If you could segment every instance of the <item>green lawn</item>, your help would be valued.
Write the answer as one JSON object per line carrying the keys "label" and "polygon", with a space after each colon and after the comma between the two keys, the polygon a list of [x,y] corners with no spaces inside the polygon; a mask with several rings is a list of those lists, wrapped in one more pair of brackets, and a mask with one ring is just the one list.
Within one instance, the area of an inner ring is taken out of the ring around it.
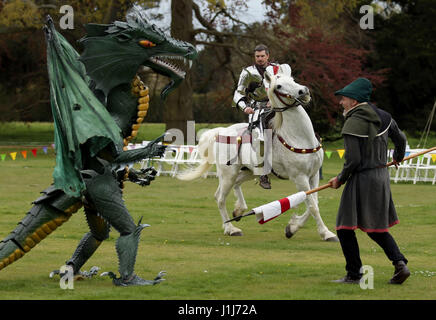
{"label": "green lawn", "polygon": [[[392,184],[392,193],[401,223],[390,230],[409,262],[411,276],[402,286],[393,286],[386,283],[392,277],[393,268],[381,249],[362,232],[357,230],[363,263],[374,267],[374,290],[363,290],[358,286],[334,284],[329,281],[345,275],[344,261],[339,244],[320,241],[313,218],[291,239],[285,239],[284,230],[291,214],[302,214],[304,205],[264,225],[257,224],[254,217],[248,217],[234,224],[243,229],[244,237],[229,237],[223,235],[220,216],[213,197],[218,179],[210,178],[188,183],[165,177],[159,177],[149,186],[144,188],[131,184],[126,184],[124,196],[128,208],[136,222],[143,215],[143,222],[152,226],[143,230],[135,269],[140,276],[151,280],[161,270],[167,271],[166,281],[154,287],[115,288],[109,278],[96,278],[74,283],[74,290],[61,290],[57,279],[47,277],[52,270],[57,269],[69,259],[82,235],[88,230],[82,210],[17,262],[0,271],[0,299],[145,299],[149,300],[184,299],[246,299],[250,300],[337,299],[353,300],[416,299],[436,299],[436,249],[435,186],[427,184]],[[54,158],[52,149],[48,154],[24,159],[0,161],[0,240],[8,235],[29,209],[31,203],[52,181]],[[243,187],[248,206],[251,208],[297,192],[295,186],[287,181],[272,179],[273,189],[268,191],[249,181]],[[88,269],[95,265],[101,267],[101,271],[118,271],[115,244],[118,234],[113,229],[110,236],[83,268]],[[321,215],[328,228],[333,231],[341,190],[327,189],[319,193]],[[323,168],[324,180],[319,183],[324,184],[341,170],[342,161],[337,154],[325,160]],[[232,193],[227,201],[230,213],[235,197]],[[327,148],[341,148],[340,142]],[[33,143],[16,139],[27,146]],[[38,137],[39,142],[52,142]]]}

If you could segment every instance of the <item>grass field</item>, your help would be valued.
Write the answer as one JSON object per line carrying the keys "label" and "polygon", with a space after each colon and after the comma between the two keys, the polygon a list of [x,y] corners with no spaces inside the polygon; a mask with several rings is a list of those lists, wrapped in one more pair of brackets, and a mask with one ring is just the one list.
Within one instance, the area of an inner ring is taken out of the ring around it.
{"label": "grass field", "polygon": [[[285,239],[284,229],[290,217],[291,212],[264,225],[257,224],[252,216],[234,224],[244,231],[243,237],[223,236],[220,217],[213,196],[218,183],[214,177],[189,183],[161,176],[146,188],[127,183],[124,195],[127,207],[136,221],[143,215],[143,222],[152,225],[142,232],[135,272],[150,280],[161,270],[167,271],[166,281],[154,287],[114,288],[109,278],[97,278],[74,282],[74,290],[61,290],[58,279],[49,279],[49,273],[64,264],[70,257],[84,233],[88,230],[82,210],[76,213],[70,220],[18,261],[0,271],[0,299],[135,299],[158,300],[200,299],[277,300],[310,299],[343,300],[436,299],[436,216],[436,187],[429,184],[392,184],[392,193],[401,223],[390,230],[409,262],[412,274],[408,281],[399,287],[387,284],[394,269],[380,248],[361,231],[357,231],[363,263],[374,268],[374,289],[363,290],[358,286],[334,284],[329,281],[345,275],[344,261],[339,244],[320,241],[313,218],[291,239]],[[47,155],[0,162],[0,240],[8,235],[29,209],[31,203],[52,181],[54,158],[52,149]],[[273,190],[265,191],[253,182],[247,182],[243,187],[248,206],[254,207],[296,192],[295,186],[289,182],[272,179]],[[115,244],[118,234],[115,230],[83,268],[88,269],[95,265],[101,267],[101,271],[118,271]],[[324,221],[330,230],[334,231],[335,221],[341,190],[326,189],[319,194],[321,213]],[[4,142],[0,152],[8,152],[16,146],[27,146],[51,143],[49,128],[46,135],[31,134],[24,137],[12,134],[7,139],[0,125],[0,140]],[[323,168],[324,183],[339,172],[343,161],[336,156],[325,160]],[[156,136],[163,131],[163,126],[153,125]],[[227,203],[230,212],[235,199],[231,194]],[[305,209],[302,205],[291,213],[301,214]],[[340,141],[328,147],[336,148],[341,146]]]}

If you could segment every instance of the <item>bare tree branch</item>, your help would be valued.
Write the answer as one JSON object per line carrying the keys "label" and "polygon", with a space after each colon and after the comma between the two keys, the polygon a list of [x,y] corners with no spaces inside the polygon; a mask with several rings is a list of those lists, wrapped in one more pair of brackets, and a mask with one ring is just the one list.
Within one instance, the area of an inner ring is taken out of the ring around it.
{"label": "bare tree branch", "polygon": [[196,41],[196,44],[207,45],[209,46],[222,47],[235,49],[234,45],[229,43],[210,42],[204,41]]}
{"label": "bare tree branch", "polygon": [[194,35],[200,34],[201,33],[218,36],[227,37],[236,37],[253,39],[257,39],[258,37],[250,35],[243,34],[239,34],[226,32],[221,32],[216,30],[200,29],[194,29],[193,31]]}
{"label": "bare tree branch", "polygon": [[195,16],[197,19],[206,29],[211,30],[215,30],[212,23],[206,20],[201,14],[199,6],[194,2],[193,1],[192,5],[195,15]]}

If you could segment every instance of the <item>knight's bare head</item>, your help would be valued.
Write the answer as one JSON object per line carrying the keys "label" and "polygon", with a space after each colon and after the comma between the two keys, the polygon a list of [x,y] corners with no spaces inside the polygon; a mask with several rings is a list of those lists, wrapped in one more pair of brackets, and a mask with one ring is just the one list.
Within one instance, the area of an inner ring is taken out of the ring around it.
{"label": "knight's bare head", "polygon": [[256,46],[254,50],[254,56],[256,65],[258,65],[262,67],[266,67],[268,65],[269,59],[269,50],[267,46],[263,44],[260,44]]}

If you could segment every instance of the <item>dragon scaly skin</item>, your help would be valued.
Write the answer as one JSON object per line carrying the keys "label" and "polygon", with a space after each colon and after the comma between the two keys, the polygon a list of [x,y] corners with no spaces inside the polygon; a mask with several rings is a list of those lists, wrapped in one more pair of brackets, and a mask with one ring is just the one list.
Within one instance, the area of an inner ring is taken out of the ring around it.
{"label": "dragon scaly skin", "polygon": [[80,56],[62,35],[56,31],[52,19],[48,17],[45,29],[47,44],[47,61],[50,85],[51,104],[55,127],[56,163],[53,175],[54,183],[43,191],[41,196],[33,202],[33,206],[14,230],[0,242],[0,270],[21,258],[36,245],[65,222],[83,206],[90,231],[83,236],[71,258],[67,262],[73,269],[76,276],[81,274],[80,269],[109,235],[110,227],[115,229],[121,234],[116,244],[120,277],[116,278],[113,272],[108,273],[113,279],[113,284],[121,286],[155,284],[163,281],[164,271],[153,280],[143,280],[134,273],[134,268],[140,232],[147,224],[135,224],[122,199],[122,187],[125,179],[145,187],[155,178],[156,171],[152,168],[139,171],[128,169],[127,165],[144,159],[162,155],[166,147],[159,144],[160,136],[142,149],[127,150],[128,143],[137,136],[138,130],[146,115],[149,107],[149,96],[148,89],[141,80],[137,73],[140,68],[147,67],[159,74],[170,78],[170,83],[161,91],[161,98],[165,97],[184,80],[185,72],[166,60],[169,56],[191,62],[198,54],[191,44],[173,39],[149,22],[140,9],[135,7],[126,15],[126,22],[117,21],[107,25],[89,24],[85,26],[87,35],[79,41],[85,49]]}

